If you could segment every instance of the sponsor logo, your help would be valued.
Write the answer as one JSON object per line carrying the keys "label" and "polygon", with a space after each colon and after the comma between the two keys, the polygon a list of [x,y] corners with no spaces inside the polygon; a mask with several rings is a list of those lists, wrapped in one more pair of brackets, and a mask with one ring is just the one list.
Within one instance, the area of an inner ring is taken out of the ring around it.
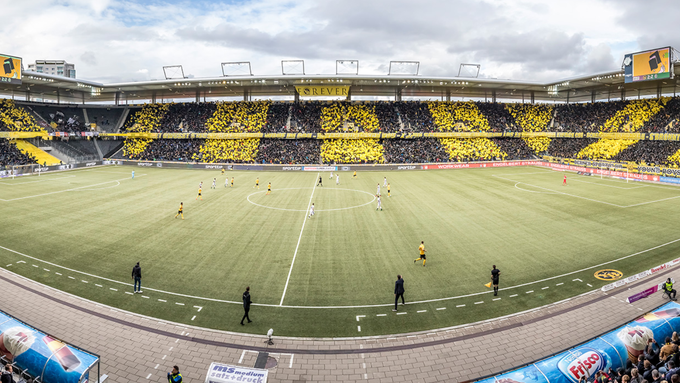
{"label": "sponsor logo", "polygon": [[281,168],[283,169],[281,170],[286,171],[298,171],[302,170],[302,167],[296,166],[285,166]]}
{"label": "sponsor logo", "polygon": [[416,166],[398,166],[397,169],[400,170],[411,170],[416,169]]}
{"label": "sponsor logo", "polygon": [[136,164],[139,166],[146,167],[150,167],[154,165],[151,163],[140,162]]}
{"label": "sponsor logo", "polygon": [[224,167],[221,165],[205,165],[205,169],[221,169]]}
{"label": "sponsor logo", "polygon": [[[49,171],[49,167],[39,167],[34,170],[37,172],[44,172]],[[61,169],[61,166],[59,167],[62,171],[64,169]]]}
{"label": "sponsor logo", "polygon": [[344,166],[340,168],[342,169],[340,170],[345,171],[350,171],[350,167],[346,166]]}
{"label": "sponsor logo", "polygon": [[98,164],[95,162],[88,162],[90,163],[86,163],[85,166],[88,167],[95,166]]}
{"label": "sponsor logo", "polygon": [[303,172],[304,171],[336,171],[337,169],[337,167],[333,166],[306,166],[302,167]]}
{"label": "sponsor logo", "polygon": [[563,357],[558,363],[558,368],[567,378],[571,382],[578,382],[580,378],[584,377],[588,378],[598,371],[605,370],[609,363],[606,355],[590,348],[581,348],[575,350],[569,351],[569,354]]}
{"label": "sponsor logo", "polygon": [[156,165],[157,167],[161,167],[164,165],[161,163],[157,163]]}
{"label": "sponsor logo", "polygon": [[617,270],[609,269],[605,269],[597,271],[594,274],[595,278],[602,280],[608,281],[612,281],[620,279],[623,275],[623,273]]}

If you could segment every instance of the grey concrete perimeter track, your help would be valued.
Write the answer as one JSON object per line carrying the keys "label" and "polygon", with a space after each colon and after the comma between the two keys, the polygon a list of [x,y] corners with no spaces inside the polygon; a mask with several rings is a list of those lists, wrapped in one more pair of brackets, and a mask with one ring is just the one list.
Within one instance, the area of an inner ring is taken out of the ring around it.
{"label": "grey concrete perimeter track", "polygon": [[108,375],[107,382],[167,382],[166,374],[175,363],[180,366],[186,382],[204,382],[210,362],[216,362],[253,367],[259,351],[267,350],[278,361],[278,366],[269,370],[269,382],[461,382],[500,372],[544,357],[592,338],[632,320],[665,302],[659,294],[631,304],[624,303],[627,297],[669,277],[680,278],[680,270],[670,270],[607,293],[596,291],[533,311],[497,320],[426,332],[379,337],[343,339],[277,338],[274,346],[266,347],[264,336],[260,337],[191,327],[152,319],[110,308],[50,288],[4,270],[0,271],[0,288],[5,298],[0,305],[0,309],[31,325],[71,343],[101,355],[101,373]]}

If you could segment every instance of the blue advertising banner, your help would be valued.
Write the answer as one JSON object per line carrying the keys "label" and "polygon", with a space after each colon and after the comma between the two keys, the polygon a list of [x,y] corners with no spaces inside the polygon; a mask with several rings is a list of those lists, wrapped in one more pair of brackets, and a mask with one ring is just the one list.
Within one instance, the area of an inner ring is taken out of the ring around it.
{"label": "blue advertising banner", "polygon": [[68,345],[28,326],[19,321],[0,312],[0,354],[19,368],[34,377],[39,377],[44,383],[61,382],[70,383],[87,382],[89,378],[89,369],[98,362],[98,357]]}
{"label": "blue advertising banner", "polygon": [[670,177],[661,176],[660,179],[661,182],[666,182],[671,183],[680,184],[680,178],[676,178]]}
{"label": "blue advertising banner", "polygon": [[670,302],[665,305],[631,322],[597,338],[563,352],[527,366],[489,378],[477,382],[488,383],[495,382],[518,383],[577,383],[581,377],[589,378],[600,371],[605,373],[625,366],[628,361],[637,364],[638,357],[653,339],[661,343],[675,331],[680,330],[680,303]]}

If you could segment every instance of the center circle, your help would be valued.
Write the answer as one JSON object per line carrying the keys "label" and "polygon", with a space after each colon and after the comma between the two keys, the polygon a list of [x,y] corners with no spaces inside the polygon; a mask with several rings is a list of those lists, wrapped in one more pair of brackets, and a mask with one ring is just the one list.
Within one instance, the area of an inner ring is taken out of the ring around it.
{"label": "center circle", "polygon": [[[282,191],[305,190],[315,189],[314,193],[320,192],[323,193],[329,191],[352,192],[365,194],[371,197],[371,200],[367,202],[345,207],[325,209],[320,209],[318,203],[315,203],[315,211],[320,212],[337,211],[358,208],[370,204],[376,200],[375,195],[369,192],[361,190],[340,188],[330,188],[326,189],[307,187],[305,188],[288,188],[274,189],[271,194]],[[264,198],[259,195],[266,194],[266,189],[261,191],[255,192],[247,196],[248,202],[256,206],[269,209],[275,210],[299,212],[304,212],[308,211],[308,208],[304,209],[299,209],[285,208],[274,206],[269,206],[253,201],[253,199],[257,199]],[[298,198],[306,203],[310,203],[310,195],[302,195]]]}

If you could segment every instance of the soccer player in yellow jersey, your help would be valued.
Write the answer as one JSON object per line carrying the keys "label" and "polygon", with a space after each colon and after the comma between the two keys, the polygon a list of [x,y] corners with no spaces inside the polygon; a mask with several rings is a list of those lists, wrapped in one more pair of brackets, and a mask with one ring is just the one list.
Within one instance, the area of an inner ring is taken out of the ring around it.
{"label": "soccer player in yellow jersey", "polygon": [[271,182],[269,182],[268,185],[268,189],[266,195],[269,195],[271,192]]}
{"label": "soccer player in yellow jersey", "polygon": [[355,170],[353,173],[353,178],[356,178],[357,177],[357,173]]}
{"label": "soccer player in yellow jersey", "polygon": [[202,201],[202,189],[203,188],[199,187],[198,194],[196,198],[197,201],[199,198],[199,196]]}
{"label": "soccer player in yellow jersey", "polygon": [[232,177],[231,180],[231,187],[235,186],[234,185],[234,177]]}
{"label": "soccer player in yellow jersey", "polygon": [[259,189],[259,176],[256,180],[256,183],[254,187],[258,187],[256,188]]}
{"label": "soccer player in yellow jersey", "polygon": [[424,241],[421,241],[421,245],[419,247],[419,251],[420,257],[414,260],[414,263],[420,260],[424,261],[423,262],[423,266],[425,266],[426,260]]}
{"label": "soccer player in yellow jersey", "polygon": [[181,202],[179,207],[178,212],[174,218],[176,218],[181,215],[182,220],[184,219],[183,214],[183,202]]}
{"label": "soccer player in yellow jersey", "polygon": [[387,187],[388,197],[391,197],[391,188],[389,183],[388,182]]}
{"label": "soccer player in yellow jersey", "polygon": [[225,171],[225,170],[223,167],[221,170],[221,174],[224,175]]}

